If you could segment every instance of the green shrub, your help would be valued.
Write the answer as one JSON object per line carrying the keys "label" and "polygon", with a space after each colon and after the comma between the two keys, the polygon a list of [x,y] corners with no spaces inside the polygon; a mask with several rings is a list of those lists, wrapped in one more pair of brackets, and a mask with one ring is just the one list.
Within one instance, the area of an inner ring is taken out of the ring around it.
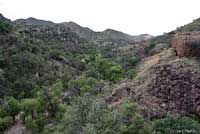
{"label": "green shrub", "polygon": [[0,33],[9,33],[12,29],[12,25],[9,23],[4,21],[0,21]]}
{"label": "green shrub", "polygon": [[7,115],[12,116],[13,120],[14,123],[15,119],[15,116],[20,112],[20,108],[19,101],[17,100],[13,97],[6,97],[5,100],[5,104],[3,106],[4,109],[7,114]]}
{"label": "green shrub", "polygon": [[10,127],[13,123],[12,117],[10,116],[6,116],[8,117],[0,118],[0,133],[1,134],[1,132],[5,131],[6,129]]}
{"label": "green shrub", "polygon": [[146,53],[147,53],[151,50],[156,47],[156,44],[154,43],[150,43],[145,49]]}
{"label": "green shrub", "polygon": [[146,125],[143,118],[138,112],[137,105],[131,102],[127,101],[126,101],[122,104],[121,109],[121,110],[123,117],[122,115],[122,120],[124,125],[122,129],[122,134],[141,134],[145,132],[145,134],[149,134],[150,133],[150,129],[149,131],[145,126]]}
{"label": "green shrub", "polygon": [[129,62],[129,66],[135,66],[139,63],[141,59],[137,57],[132,57],[134,58],[129,59],[128,64]]}
{"label": "green shrub", "polygon": [[74,95],[80,94],[81,92],[85,93],[86,92],[90,92],[90,93],[94,92],[95,89],[97,84],[97,80],[96,79],[91,77],[88,78],[82,77],[79,78],[70,80],[68,83],[68,87],[69,91],[73,92]]}
{"label": "green shrub", "polygon": [[97,80],[96,79],[92,77],[88,77],[87,80],[87,84],[91,87],[95,87],[97,83]]}
{"label": "green shrub", "polygon": [[136,70],[134,69],[129,69],[126,73],[126,77],[129,79],[133,79],[136,75]]}
{"label": "green shrub", "polygon": [[200,124],[196,121],[190,118],[186,117],[166,117],[166,118],[155,121],[155,123],[154,123],[152,128],[154,133],[169,134],[188,134],[186,133],[195,134],[200,134]]}
{"label": "green shrub", "polygon": [[26,117],[31,116],[32,116],[33,112],[37,110],[37,108],[39,105],[39,103],[37,99],[23,99],[20,104],[20,106],[24,113],[23,118],[23,122],[26,122]]}
{"label": "green shrub", "polygon": [[25,125],[26,129],[29,130],[34,133],[38,133],[43,132],[45,124],[45,119],[42,117],[39,118],[35,120],[30,119],[28,120],[27,121]]}
{"label": "green shrub", "polygon": [[149,46],[149,50],[153,49],[156,45],[155,43],[150,43]]}
{"label": "green shrub", "polygon": [[4,108],[2,107],[0,107],[0,118],[3,118],[7,116],[7,114]]}
{"label": "green shrub", "polygon": [[130,102],[125,102],[118,108],[111,109],[107,107],[107,105],[103,100],[95,99],[94,97],[82,96],[83,97],[78,97],[73,100],[71,104],[71,105],[66,108],[66,112],[64,117],[63,120],[52,128],[48,128],[44,131],[47,133],[55,133],[76,134],[81,134],[79,133],[88,134],[149,134],[149,131],[145,126],[144,120],[141,115],[138,114],[136,105]]}

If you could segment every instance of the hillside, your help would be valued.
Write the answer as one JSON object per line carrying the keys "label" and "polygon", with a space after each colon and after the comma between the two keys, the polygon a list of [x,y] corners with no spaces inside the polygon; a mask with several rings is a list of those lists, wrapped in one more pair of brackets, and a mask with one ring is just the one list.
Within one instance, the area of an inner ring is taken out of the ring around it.
{"label": "hillside", "polygon": [[86,27],[83,27],[73,22],[67,22],[59,23],[57,24],[50,21],[41,20],[33,18],[29,18],[25,19],[20,19],[13,21],[18,24],[33,25],[44,25],[42,26],[49,25],[57,25],[57,26],[67,30],[70,30],[78,35],[82,38],[86,39],[94,43],[101,44],[108,43],[120,45],[125,45],[131,43],[138,42],[152,38],[154,36],[149,35],[145,35],[133,36],[123,33],[122,32],[110,29],[107,29],[101,32],[96,32]]}
{"label": "hillside", "polygon": [[162,43],[168,42],[168,43],[172,40],[175,35],[187,32],[195,32],[200,31],[200,18],[193,20],[193,22],[185,25],[183,26],[178,27],[177,29],[172,31],[168,33],[166,33],[160,36],[158,36],[154,38],[152,38],[151,42]]}
{"label": "hillside", "polygon": [[30,18],[24,19],[18,19],[14,21],[14,22],[18,24],[31,25],[39,25],[43,26],[47,25],[51,25],[56,24],[50,21],[41,20],[31,17]]}
{"label": "hillside", "polygon": [[154,133],[167,134],[174,134],[191,132],[195,134],[200,134],[200,84],[199,56],[200,46],[200,32],[198,32],[199,21],[195,20],[194,22],[169,33],[154,38],[150,35],[144,34],[137,36],[133,36],[111,29],[107,29],[101,32],[96,32],[87,27],[83,27],[73,22],[55,23],[51,21],[42,20],[34,18],[20,19],[12,21],[0,14],[0,134],[5,132],[7,134],[13,133],[17,134],[26,133],[35,134],[39,133],[44,134],[150,134]]}

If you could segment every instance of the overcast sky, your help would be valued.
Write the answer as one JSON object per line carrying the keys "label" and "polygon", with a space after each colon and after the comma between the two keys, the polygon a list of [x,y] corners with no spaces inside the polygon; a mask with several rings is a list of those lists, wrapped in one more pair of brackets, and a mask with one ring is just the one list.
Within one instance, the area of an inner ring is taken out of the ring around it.
{"label": "overcast sky", "polygon": [[148,33],[154,35],[159,35],[168,32],[177,28],[178,27],[191,22],[195,19],[200,18],[200,0],[0,0],[0,13],[3,13],[4,16],[13,20],[20,18],[34,17],[40,19],[50,20],[56,22],[62,22],[73,21],[83,26],[88,27],[96,31],[101,31],[107,28],[111,28],[117,30],[133,35]]}

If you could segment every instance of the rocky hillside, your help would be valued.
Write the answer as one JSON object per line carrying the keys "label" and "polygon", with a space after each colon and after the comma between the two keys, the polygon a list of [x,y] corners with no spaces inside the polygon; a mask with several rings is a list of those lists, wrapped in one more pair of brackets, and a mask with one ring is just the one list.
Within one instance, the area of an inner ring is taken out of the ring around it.
{"label": "rocky hillside", "polygon": [[[29,95],[30,90],[37,84],[46,83],[46,85],[50,85],[54,83],[55,80],[77,74],[84,70],[85,64],[81,60],[81,58],[76,58],[75,54],[76,55],[80,55],[89,52],[92,47],[86,40],[81,38],[73,32],[67,31],[57,31],[56,27],[52,26],[47,26],[47,27],[36,25],[17,25],[11,22],[7,22],[4,18],[0,23],[1,32],[0,35],[0,85],[1,87],[0,96],[11,95],[12,93],[15,97],[20,92],[24,92],[25,96]],[[90,49],[87,48],[90,47]]]}
{"label": "rocky hillside", "polygon": [[107,29],[101,32],[96,32],[86,27],[83,27],[73,22],[69,22],[59,23],[57,24],[50,21],[41,20],[33,18],[29,18],[25,19],[20,19],[13,21],[18,24],[33,25],[57,25],[57,26],[73,32],[80,36],[80,37],[97,44],[110,44],[125,45],[131,43],[143,41],[147,40],[152,38],[153,36],[146,34],[141,35],[137,36],[132,36],[115,30],[109,29]]}
{"label": "rocky hillside", "polygon": [[[199,60],[200,42],[200,34],[197,29],[198,25],[196,21],[178,30],[154,38],[147,34],[136,36],[132,36],[119,31],[108,29],[101,32],[96,32],[86,27],[83,27],[73,22],[56,23],[48,21],[31,18],[11,21],[0,14],[0,133],[6,132],[11,133],[16,130],[20,133],[24,130],[24,133],[59,134],[149,134],[157,133],[162,134],[176,134],[183,131],[192,132],[195,134],[200,134],[200,126],[199,122],[200,114],[200,64]],[[190,33],[187,27],[194,25]]]}
{"label": "rocky hillside", "polygon": [[18,24],[29,25],[51,25],[56,24],[50,21],[41,20],[31,17],[30,18],[24,19],[18,19],[14,21],[14,22]]}
{"label": "rocky hillside", "polygon": [[120,104],[123,99],[129,99],[140,104],[140,109],[141,111],[147,119],[152,119],[164,117],[168,114],[178,115],[185,116],[200,116],[200,110],[199,112],[200,103],[199,99],[200,95],[200,90],[199,83],[200,79],[199,60],[198,62],[199,54],[199,33],[195,32],[185,34],[178,35],[174,38],[171,45],[172,48],[168,48],[161,51],[157,54],[144,58],[138,67],[137,73],[137,77],[131,81],[126,81],[121,84],[114,89],[112,95],[105,99],[110,105],[112,107]]}

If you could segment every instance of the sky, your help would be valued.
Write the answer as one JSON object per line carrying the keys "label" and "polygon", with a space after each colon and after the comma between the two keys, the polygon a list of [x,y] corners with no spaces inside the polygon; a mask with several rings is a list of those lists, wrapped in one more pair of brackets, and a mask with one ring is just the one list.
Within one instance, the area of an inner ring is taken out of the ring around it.
{"label": "sky", "polygon": [[20,18],[34,17],[39,19],[50,20],[57,23],[62,22],[74,21],[75,22],[82,26],[91,28],[95,31],[102,31],[108,28],[117,30],[133,35],[145,34],[158,35],[174,30],[178,27],[187,24],[200,17],[200,0],[0,0],[0,12],[6,17],[13,20]]}

